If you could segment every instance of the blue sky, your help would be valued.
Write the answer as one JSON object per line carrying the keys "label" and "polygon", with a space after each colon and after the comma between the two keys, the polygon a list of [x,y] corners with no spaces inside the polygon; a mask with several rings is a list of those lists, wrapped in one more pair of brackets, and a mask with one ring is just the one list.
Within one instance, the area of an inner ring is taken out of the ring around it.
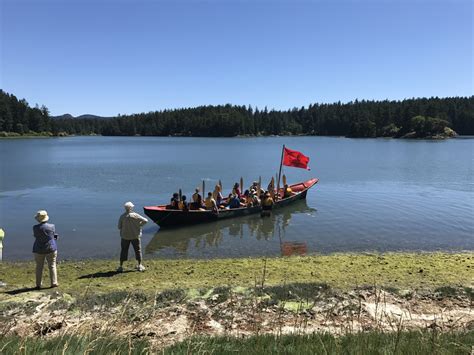
{"label": "blue sky", "polygon": [[222,1],[68,0],[1,0],[1,88],[34,104],[45,104],[54,116],[65,113],[111,115],[212,104],[241,104],[280,109],[305,106],[317,102],[349,101],[356,99],[400,99],[412,97],[447,96],[467,96],[473,94],[473,6],[471,0],[435,1],[422,0],[284,1]]}

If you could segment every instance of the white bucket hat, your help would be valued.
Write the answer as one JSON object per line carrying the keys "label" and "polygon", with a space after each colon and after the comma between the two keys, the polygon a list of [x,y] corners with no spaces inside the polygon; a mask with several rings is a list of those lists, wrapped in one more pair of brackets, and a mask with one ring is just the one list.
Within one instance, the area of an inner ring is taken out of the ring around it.
{"label": "white bucket hat", "polygon": [[40,210],[36,212],[35,218],[36,220],[41,223],[49,220],[49,217],[46,210]]}
{"label": "white bucket hat", "polygon": [[134,206],[135,205],[131,202],[129,201],[124,204],[124,208],[129,209],[133,208]]}

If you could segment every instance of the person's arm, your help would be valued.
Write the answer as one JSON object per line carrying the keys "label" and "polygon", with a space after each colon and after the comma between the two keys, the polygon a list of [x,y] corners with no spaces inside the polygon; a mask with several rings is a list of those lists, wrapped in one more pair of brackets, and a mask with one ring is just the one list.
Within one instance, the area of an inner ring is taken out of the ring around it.
{"label": "person's arm", "polygon": [[50,229],[52,229],[53,239],[57,239],[57,235],[55,230],[55,226],[56,225],[52,224],[52,228]]}
{"label": "person's arm", "polygon": [[137,215],[137,216],[140,222],[140,225],[145,225],[148,221],[148,219],[138,214]]}
{"label": "person's arm", "polygon": [[122,225],[123,215],[121,215],[118,222],[118,229],[120,230],[122,229]]}

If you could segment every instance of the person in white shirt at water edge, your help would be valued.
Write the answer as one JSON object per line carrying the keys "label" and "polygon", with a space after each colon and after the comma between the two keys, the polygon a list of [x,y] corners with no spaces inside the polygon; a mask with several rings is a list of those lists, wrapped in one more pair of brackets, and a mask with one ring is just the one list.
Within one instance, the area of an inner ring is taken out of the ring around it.
{"label": "person in white shirt at water edge", "polygon": [[137,262],[137,271],[145,271],[145,268],[142,264],[141,242],[140,238],[142,234],[142,226],[149,222],[146,218],[133,211],[134,204],[131,202],[127,202],[124,204],[125,212],[120,217],[118,223],[118,229],[120,230],[121,244],[120,265],[116,272],[123,272],[123,263],[128,260],[128,252],[130,244],[132,244]]}

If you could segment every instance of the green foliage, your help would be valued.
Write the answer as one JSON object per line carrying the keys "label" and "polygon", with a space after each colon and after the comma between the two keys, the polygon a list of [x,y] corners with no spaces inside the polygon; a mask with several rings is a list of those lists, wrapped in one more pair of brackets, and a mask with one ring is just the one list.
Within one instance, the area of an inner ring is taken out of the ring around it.
{"label": "green foliage", "polygon": [[441,135],[445,134],[445,129],[449,126],[449,121],[438,119],[439,118],[427,117],[419,115],[412,118],[410,124],[410,128],[413,132],[416,137],[427,137]]}
{"label": "green foliage", "polygon": [[8,94],[1,90],[0,91],[0,131],[8,132],[9,133],[26,134],[30,131],[34,133],[47,132],[51,131],[51,121],[48,109],[44,106],[31,108],[25,100],[19,100],[13,95]]}
{"label": "green foliage", "polygon": [[331,104],[312,104],[308,106],[284,111],[280,111],[232,105],[202,106],[191,108],[158,111],[128,115],[121,115],[111,118],[101,118],[91,115],[86,115],[75,118],[67,114],[55,119],[50,118],[46,106],[31,108],[25,100],[19,100],[14,96],[0,90],[0,131],[15,132],[21,135],[30,132],[50,132],[54,135],[83,135],[130,136],[204,136],[227,137],[242,135],[331,135],[355,137],[400,136],[411,134],[415,137],[422,137],[446,134],[445,128],[450,127],[461,135],[474,135],[474,96],[469,97],[408,99],[400,101],[355,101],[344,104],[339,102]]}
{"label": "green foliage", "polygon": [[388,125],[383,127],[380,131],[380,136],[385,137],[394,137],[398,136],[398,134],[400,130],[401,129],[394,124],[395,123],[391,123]]}
{"label": "green foliage", "polygon": [[393,332],[389,333],[377,332],[372,332],[349,334],[338,337],[327,333],[314,333],[310,335],[285,335],[281,336],[269,335],[255,335],[243,338],[225,336],[219,337],[195,337],[171,346],[164,350],[164,354],[251,354],[434,354],[468,354],[471,350],[471,346],[474,342],[474,331],[461,332],[439,333],[435,331],[412,331],[410,332]]}

